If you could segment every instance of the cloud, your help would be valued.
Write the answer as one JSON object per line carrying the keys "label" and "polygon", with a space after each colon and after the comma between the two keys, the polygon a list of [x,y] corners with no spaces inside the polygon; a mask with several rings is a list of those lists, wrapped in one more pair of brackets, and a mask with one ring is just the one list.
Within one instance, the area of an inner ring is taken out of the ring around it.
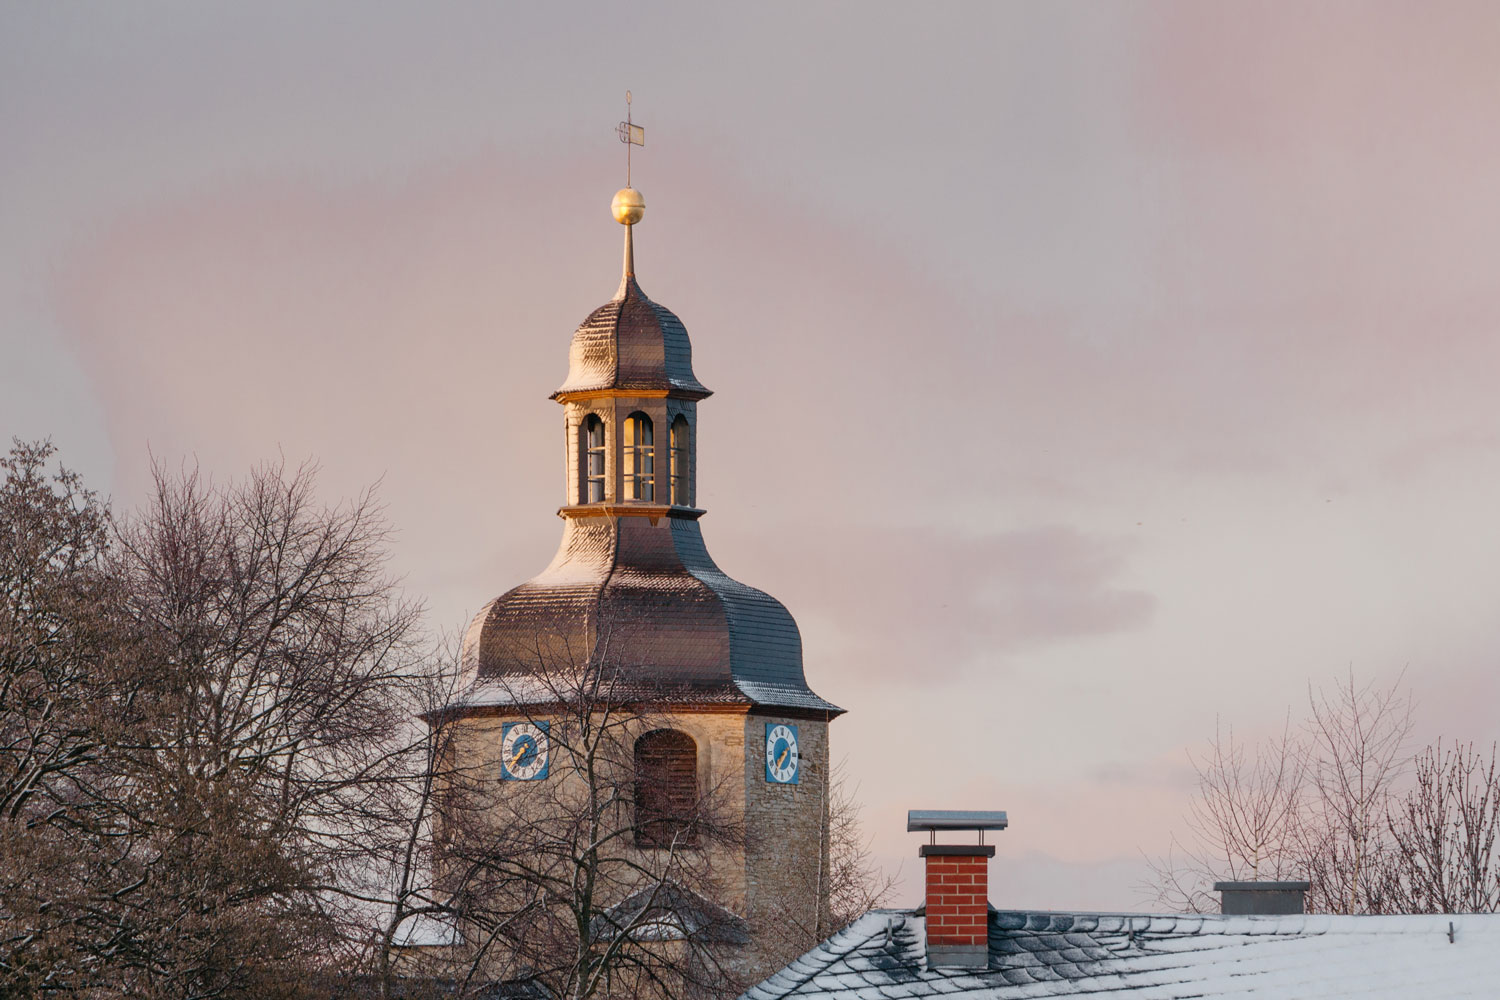
{"label": "cloud", "polygon": [[[548,512],[559,502],[558,410],[544,398],[562,377],[571,330],[614,286],[620,233],[598,205],[578,202],[585,180],[564,165],[480,158],[389,184],[250,178],[132,212],[70,255],[55,288],[57,314],[105,405],[117,454],[195,454],[210,468],[237,470],[275,450],[322,460],[328,488],[346,493],[382,475],[393,515],[421,553],[469,553],[474,537],[518,562],[499,579],[455,576],[449,556],[426,556],[417,583],[437,581],[468,608],[546,564]],[[883,254],[864,237],[804,214],[731,221],[724,193],[738,182],[707,159],[667,188],[675,194],[637,237],[639,270],[647,291],[682,314],[694,336],[698,371],[720,394],[704,404],[699,493],[720,523],[761,530],[803,504],[843,504],[855,488],[866,520],[889,526],[919,501],[990,525],[954,542],[939,530],[899,542],[899,553],[852,539],[824,562],[895,574],[890,591],[867,599],[927,631],[972,626],[1003,649],[1054,634],[1099,634],[1143,621],[1150,601],[1097,583],[1120,568],[1121,549],[1061,528],[1038,528],[964,498],[1077,490],[1084,454],[1058,455],[1086,437],[1091,405],[1040,413],[1060,397],[1094,401],[1114,381],[1086,351],[1019,315],[992,341],[975,337],[974,320],[936,284],[913,275],[900,287],[869,294]],[[722,226],[740,238],[703,255],[698,244]],[[143,463],[124,462],[123,493],[134,493]],[[914,579],[932,595],[902,608],[906,583]],[[976,411],[962,400],[990,393],[1003,402]],[[826,529],[807,525],[814,544]]]}
{"label": "cloud", "polygon": [[[549,545],[536,532],[557,505],[556,407],[545,398],[565,372],[568,337],[590,307],[575,286],[597,289],[589,297],[609,298],[618,228],[604,216],[606,243],[567,229],[586,224],[584,213],[550,204],[535,165],[485,161],[434,169],[405,183],[326,184],[294,179],[245,178],[125,214],[67,258],[55,288],[56,312],[105,408],[122,475],[116,489],[127,499],[141,491],[147,445],[168,461],[192,453],[209,469],[231,474],[279,450],[295,460],[314,455],[324,467],[324,490],[346,495],[379,478],[401,535],[401,563],[420,590],[434,582],[442,619],[479,605],[501,581],[451,575],[479,549],[545,565]],[[599,243],[599,267],[569,269],[555,256],[566,246]],[[581,186],[565,167],[550,163],[545,171],[558,188]],[[529,186],[543,193],[516,201],[505,193]],[[535,230],[555,230],[554,243],[532,241]]]}
{"label": "cloud", "polygon": [[[1017,652],[1049,644],[1143,628],[1149,623],[1155,604],[1152,595],[1128,584],[1130,542],[1089,534],[1067,525],[1046,525],[989,534],[964,535],[930,527],[894,530],[808,526],[792,538],[778,537],[778,550],[797,553],[796,573],[777,573],[776,593],[796,611],[814,662],[836,675],[921,683],[950,680],[972,674],[981,664],[996,665]],[[755,583],[758,565],[744,566],[745,582]]]}

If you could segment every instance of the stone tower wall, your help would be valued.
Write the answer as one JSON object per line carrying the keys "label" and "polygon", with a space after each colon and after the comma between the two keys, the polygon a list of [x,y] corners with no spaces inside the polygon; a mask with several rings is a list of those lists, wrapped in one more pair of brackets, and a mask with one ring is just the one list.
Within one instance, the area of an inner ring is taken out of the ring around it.
{"label": "stone tower wall", "polygon": [[[757,961],[777,967],[810,948],[829,933],[829,852],[827,817],[829,797],[828,722],[752,712],[744,718],[744,751],[747,903],[745,913],[751,926]],[[785,722],[797,725],[801,759],[798,784],[776,784],[765,781],[764,755],[765,727],[767,723]]]}
{"label": "stone tower wall", "polygon": [[[743,842],[711,846],[706,857],[709,885],[693,887],[747,920],[752,942],[731,964],[753,976],[805,951],[828,933],[828,852],[827,827],[829,757],[826,721],[752,712],[685,710],[642,716],[632,723],[633,732],[642,734],[656,728],[676,729],[692,737],[697,746],[699,793],[721,820],[744,831]],[[510,784],[500,781],[500,739],[505,723],[549,718],[546,714],[527,715],[517,712],[457,720],[453,751],[467,768],[479,770],[495,783],[495,794],[505,794]],[[797,725],[801,756],[798,784],[774,784],[765,780],[764,751],[766,724],[782,722]],[[547,782],[564,783],[554,790],[568,795],[570,782],[581,794],[584,780],[565,767],[555,752]],[[610,775],[610,781],[631,782],[632,774]]]}

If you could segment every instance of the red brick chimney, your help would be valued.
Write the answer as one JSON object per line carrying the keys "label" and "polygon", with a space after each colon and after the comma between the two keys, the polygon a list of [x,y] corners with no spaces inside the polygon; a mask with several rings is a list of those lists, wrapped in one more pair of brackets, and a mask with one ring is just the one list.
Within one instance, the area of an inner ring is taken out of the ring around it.
{"label": "red brick chimney", "polygon": [[936,966],[982,967],[987,964],[988,916],[988,859],[996,853],[993,845],[930,845],[921,845],[918,852],[926,861],[925,917],[929,965]]}
{"label": "red brick chimney", "polygon": [[[908,830],[928,830],[932,842],[918,848],[926,866],[925,911],[928,967],[984,968],[988,963],[988,860],[995,855],[995,846],[983,844],[984,830],[1004,829],[1008,823],[1004,812],[950,811],[911,811],[908,815]],[[978,830],[980,843],[968,845],[934,843],[937,830]]]}

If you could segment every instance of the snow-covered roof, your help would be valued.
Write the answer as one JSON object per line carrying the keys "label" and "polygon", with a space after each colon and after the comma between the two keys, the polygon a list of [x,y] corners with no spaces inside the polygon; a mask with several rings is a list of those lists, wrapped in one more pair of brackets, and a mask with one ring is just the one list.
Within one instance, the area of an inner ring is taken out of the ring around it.
{"label": "snow-covered roof", "polygon": [[456,945],[462,943],[462,938],[451,918],[429,914],[414,914],[405,918],[397,928],[392,938],[392,944],[397,947],[443,947]]}
{"label": "snow-covered roof", "polygon": [[670,882],[646,886],[593,918],[594,932],[600,939],[610,939],[625,929],[636,940],[673,940],[694,939],[699,941],[744,944],[750,941],[744,919],[700,894]]}
{"label": "snow-covered roof", "polygon": [[1279,998],[1390,998],[1434,1000],[1500,996],[1500,914],[1372,916],[1287,915],[1269,916],[1180,915],[1176,916],[1004,911],[990,912],[988,969],[934,969],[927,967],[923,916],[911,911],[874,910],[742,995],[744,1000],[802,997],[832,1000],[895,1000],[930,997],[995,1000],[1083,995],[1151,1000],[1258,995]]}

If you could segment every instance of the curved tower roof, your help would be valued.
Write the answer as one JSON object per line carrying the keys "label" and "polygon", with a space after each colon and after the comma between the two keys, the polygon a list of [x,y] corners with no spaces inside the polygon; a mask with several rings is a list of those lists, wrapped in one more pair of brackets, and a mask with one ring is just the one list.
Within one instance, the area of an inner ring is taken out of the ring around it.
{"label": "curved tower roof", "polygon": [[650,300],[641,290],[633,274],[627,272],[614,299],[593,311],[574,334],[570,349],[568,378],[552,395],[555,400],[581,394],[615,390],[670,392],[680,398],[703,399],[712,393],[697,380],[692,370],[691,345],[685,328],[674,312]]}
{"label": "curved tower roof", "polygon": [[455,710],[465,711],[557,701],[557,676],[575,676],[581,664],[606,671],[619,697],[684,705],[761,706],[826,717],[843,711],[810,691],[804,677],[800,635],[793,617],[778,600],[723,573],[709,556],[701,535],[695,497],[697,403],[711,394],[694,376],[687,330],[671,311],[649,300],[634,278],[632,230],[645,208],[638,192],[627,188],[615,197],[616,218],[626,225],[624,276],[615,298],[592,312],[572,337],[568,377],[552,396],[566,407],[564,532],[559,549],[546,571],[489,602],[474,619],[463,641],[462,660],[470,683]]}

